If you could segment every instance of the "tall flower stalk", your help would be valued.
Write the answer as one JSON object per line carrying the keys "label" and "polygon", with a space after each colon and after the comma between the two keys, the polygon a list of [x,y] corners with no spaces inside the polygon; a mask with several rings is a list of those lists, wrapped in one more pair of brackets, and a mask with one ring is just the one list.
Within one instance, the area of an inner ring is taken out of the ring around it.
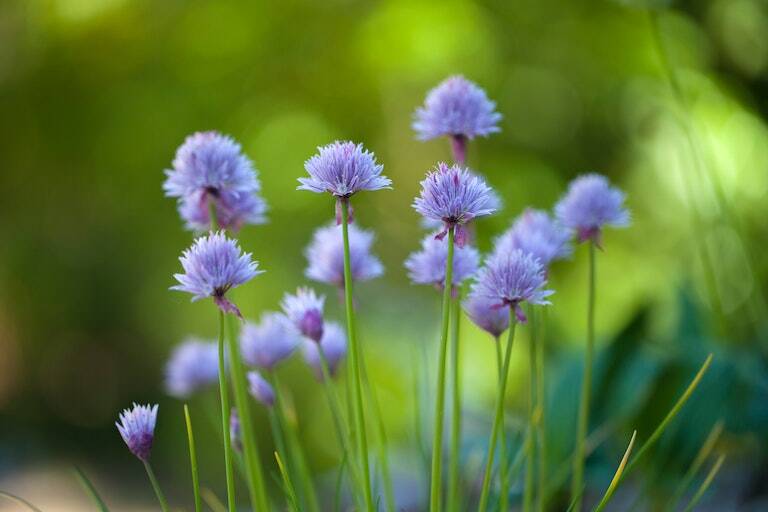
{"label": "tall flower stalk", "polygon": [[443,290],[440,341],[437,365],[438,369],[433,432],[430,495],[430,512],[437,512],[441,510],[442,458],[443,422],[444,412],[446,361],[450,318],[451,288],[453,266],[455,227],[449,227],[447,235],[447,260],[445,274],[445,285]]}
{"label": "tall flower stalk", "polygon": [[576,233],[579,242],[588,242],[589,250],[587,321],[587,335],[583,376],[572,471],[571,499],[574,503],[574,512],[580,512],[582,507],[582,496],[584,488],[585,442],[588,433],[589,421],[594,339],[595,287],[595,248],[601,248],[602,231],[605,226],[624,227],[630,225],[630,215],[624,204],[626,195],[620,190],[611,186],[607,178],[598,174],[587,174],[577,178],[570,183],[566,193],[555,206],[555,213],[558,221],[565,227]]}
{"label": "tall flower stalk", "polygon": [[[509,334],[501,371],[495,411],[489,443],[478,511],[485,512],[487,505],[497,439],[503,423],[503,407],[511,353],[516,323],[524,323],[528,320],[521,306],[526,302],[532,305],[546,305],[550,303],[546,298],[554,292],[544,289],[546,282],[545,273],[539,259],[518,249],[508,251],[497,248],[478,274],[478,278],[471,291],[470,302],[473,320],[480,324],[496,324],[500,323],[492,316],[494,311],[503,310],[508,312]],[[501,492],[508,492],[505,487]]]}
{"label": "tall flower stalk", "polygon": [[355,318],[352,288],[352,277],[350,259],[348,222],[349,224],[349,200],[341,200],[341,218],[344,249],[344,290],[348,337],[350,341],[350,362],[353,384],[353,396],[354,400],[353,411],[355,418],[357,447],[362,471],[363,487],[366,509],[370,511],[374,510],[370,477],[370,472],[364,409],[360,360],[361,356],[355,329]]}
{"label": "tall flower stalk", "polygon": [[461,300],[461,292],[459,288],[451,303],[451,362],[452,406],[450,450],[450,460],[448,496],[447,504],[449,512],[458,512],[461,500],[460,456],[461,438],[461,398],[460,349],[459,343],[461,310],[460,306]]}

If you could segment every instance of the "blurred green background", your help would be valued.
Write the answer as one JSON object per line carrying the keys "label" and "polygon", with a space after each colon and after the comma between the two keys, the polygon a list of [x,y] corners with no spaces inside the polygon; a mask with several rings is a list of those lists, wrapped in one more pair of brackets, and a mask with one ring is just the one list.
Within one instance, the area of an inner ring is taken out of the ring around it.
{"label": "blurred green background", "polygon": [[[418,511],[425,479],[417,447],[413,397],[426,394],[424,368],[434,369],[440,301],[434,290],[409,285],[402,262],[423,236],[411,204],[425,170],[450,156],[447,141],[417,142],[410,127],[412,114],[430,88],[449,75],[460,73],[484,87],[504,117],[500,134],[470,144],[469,161],[503,196],[504,210],[479,224],[481,250],[528,205],[549,209],[576,174],[602,171],[627,192],[634,223],[630,229],[605,233],[605,252],[598,255],[598,360],[593,428],[608,428],[586,474],[596,492],[605,487],[633,429],[645,440],[710,350],[716,361],[694,397],[647,463],[616,500],[621,511],[643,495],[640,511],[669,495],[717,420],[726,428],[717,449],[729,458],[706,503],[714,510],[756,510],[767,503],[768,473],[767,257],[768,227],[768,3],[764,0],[694,0],[674,3],[649,13],[636,2],[569,0],[234,1],[230,0],[7,0],[0,4],[0,409],[0,488],[24,495],[46,510],[83,510],[85,499],[68,470],[72,462],[82,464],[119,510],[150,510],[154,503],[140,466],[125,448],[113,425],[119,410],[135,401],[161,403],[154,465],[174,504],[191,505],[181,403],[163,395],[162,368],[171,348],[188,334],[213,337],[216,328],[214,308],[169,290],[180,253],[192,240],[160,186],[178,145],[193,131],[214,129],[235,137],[258,168],[270,209],[268,225],[243,228],[239,239],[267,272],[234,294],[247,318],[277,307],[283,293],[305,283],[303,250],[314,229],[334,214],[330,198],[294,190],[306,159],[321,145],[338,138],[359,141],[376,154],[395,190],[361,194],[355,201],[357,222],[377,232],[375,250],[387,267],[384,278],[357,287],[362,338],[385,413],[402,503]],[[547,315],[551,467],[557,467],[570,451],[585,325],[586,257],[582,246],[572,260],[556,264],[550,282],[556,293]],[[468,466],[482,453],[493,397],[493,347],[489,338],[463,322]],[[317,384],[297,357],[281,370],[292,393],[301,434],[318,475],[332,477],[337,452],[327,446],[329,419]],[[223,495],[220,446],[204,412],[212,396],[191,402],[200,442],[203,481]],[[509,416],[524,415],[527,373],[524,330],[514,354]],[[343,318],[334,290],[326,289],[332,317]],[[270,444],[264,414],[258,413],[264,447]]]}

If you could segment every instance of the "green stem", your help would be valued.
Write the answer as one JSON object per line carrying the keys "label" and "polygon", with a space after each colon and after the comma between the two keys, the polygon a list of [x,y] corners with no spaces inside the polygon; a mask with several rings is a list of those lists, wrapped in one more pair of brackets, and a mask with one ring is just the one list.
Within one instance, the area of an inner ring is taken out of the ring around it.
{"label": "green stem", "polygon": [[382,414],[376,391],[369,381],[366,361],[364,355],[361,355],[362,379],[368,399],[372,405],[372,409],[373,421],[377,428],[377,447],[378,455],[381,465],[382,478],[384,489],[386,512],[395,512],[396,506],[393,485],[391,480],[391,476],[388,455],[388,442]]}
{"label": "green stem", "polygon": [[725,459],[725,453],[718,458],[708,474],[684,511],[685,512],[691,512],[695,507],[703,496],[706,491],[719,471]]}
{"label": "green stem", "polygon": [[227,379],[224,346],[225,330],[224,325],[225,321],[223,312],[219,310],[219,330],[218,349],[219,383],[221,410],[222,432],[222,436],[224,448],[225,464],[225,470],[228,506],[229,512],[236,512],[234,479],[233,470],[233,454],[230,435],[230,419],[231,409]]}
{"label": "green stem", "polygon": [[529,425],[527,430],[525,442],[526,460],[526,469],[524,485],[523,502],[523,512],[530,512],[532,508],[533,504],[534,472],[535,466],[534,462],[535,450],[534,440],[536,425],[535,415],[536,401],[536,374],[535,370],[536,360],[536,354],[535,350],[536,342],[536,318],[534,309],[531,305],[529,308],[530,326],[529,353],[529,382],[528,413]]}
{"label": "green stem", "polygon": [[202,504],[199,485],[199,476],[195,444],[191,419],[188,406],[184,403],[184,409],[185,421],[187,430],[190,460],[193,488],[195,507],[195,512],[201,512],[202,508]]}
{"label": "green stem", "polygon": [[[509,312],[510,320],[508,334],[508,338],[496,401],[496,407],[492,430],[488,446],[488,453],[484,475],[481,494],[478,508],[478,512],[485,512],[487,507],[496,443],[500,428],[503,422],[504,410],[504,401],[512,349],[514,339],[516,320],[514,308],[510,307]],[[502,489],[502,493],[508,492],[508,489]]]}
{"label": "green stem", "polygon": [[461,499],[460,464],[461,430],[461,389],[460,358],[460,348],[459,344],[461,309],[461,289],[457,287],[457,295],[453,300],[451,306],[452,311],[451,326],[451,372],[452,394],[452,407],[450,453],[450,463],[448,497],[448,504],[447,511],[452,512],[457,512]]}
{"label": "green stem", "polygon": [[168,512],[169,508],[166,500],[154,473],[148,461],[143,461],[143,463],[150,481],[154,490],[163,512]]}
{"label": "green stem", "polygon": [[576,446],[573,462],[573,474],[571,490],[571,499],[575,501],[573,512],[581,512],[582,501],[579,496],[583,493],[585,456],[584,445],[587,434],[589,420],[592,368],[594,344],[594,320],[595,298],[595,246],[594,242],[589,242],[589,277],[587,323],[587,339],[584,370],[581,391],[581,395],[577,427]]}
{"label": "green stem", "polygon": [[333,381],[329,365],[322,346],[318,343],[318,352],[320,357],[322,378],[324,389],[331,413],[339,444],[342,449],[344,462],[348,465],[353,484],[360,490],[360,477],[354,464],[349,464],[353,456],[352,445],[350,438],[344,431],[344,426],[346,423],[340,399],[336,390],[333,386]]}
{"label": "green stem", "polygon": [[[232,326],[234,316],[229,324],[228,340],[232,383],[234,388],[236,406],[241,424],[242,441],[246,468],[249,494],[253,511],[265,511],[269,509],[268,501],[265,489],[252,418],[244,366],[242,360],[239,343]],[[229,437],[225,432],[225,437]]]}
{"label": "green stem", "polygon": [[349,219],[349,199],[341,199],[342,219],[342,228],[344,251],[344,277],[345,299],[348,335],[350,342],[350,362],[352,373],[354,402],[353,406],[356,428],[356,437],[362,471],[363,486],[366,509],[370,512],[374,511],[374,506],[371,487],[369,461],[366,435],[360,363],[360,348],[356,337],[352,288],[353,284],[351,270],[348,223]]}
{"label": "green stem", "polygon": [[[536,425],[538,444],[538,467],[537,508],[538,512],[544,512],[546,505],[546,487],[547,477],[546,426],[545,422],[546,402],[546,389],[544,381],[545,355],[544,347],[545,337],[544,325],[546,322],[546,309],[532,332],[536,351],[537,419]],[[538,321],[534,317],[531,321]]]}
{"label": "green stem", "polygon": [[[503,512],[508,510],[510,471],[509,466],[507,462],[508,454],[507,435],[503,417],[501,423],[501,428],[499,432],[499,442],[500,446],[499,459],[499,475],[501,491],[499,497],[499,509]],[[500,337],[496,337],[495,343],[498,379],[497,386],[501,386],[501,380],[503,373],[503,358]]]}
{"label": "green stem", "polygon": [[74,470],[77,477],[83,487],[91,499],[101,512],[109,512],[108,508],[93,484],[82,470],[78,466],[74,466]]}
{"label": "green stem", "polygon": [[271,380],[275,393],[276,403],[274,408],[277,416],[278,430],[283,431],[284,449],[283,460],[290,457],[296,470],[302,487],[301,502],[305,504],[307,509],[311,512],[319,512],[319,506],[314,486],[303,449],[293,426],[288,423],[286,412],[285,403],[279,390],[279,385],[276,373],[272,370],[271,375]]}
{"label": "green stem", "polygon": [[438,363],[438,376],[436,394],[432,450],[430,498],[430,512],[438,512],[442,510],[440,505],[442,477],[442,450],[445,384],[446,362],[450,316],[450,309],[454,248],[455,228],[451,227],[448,231],[448,247],[443,295],[441,333]]}

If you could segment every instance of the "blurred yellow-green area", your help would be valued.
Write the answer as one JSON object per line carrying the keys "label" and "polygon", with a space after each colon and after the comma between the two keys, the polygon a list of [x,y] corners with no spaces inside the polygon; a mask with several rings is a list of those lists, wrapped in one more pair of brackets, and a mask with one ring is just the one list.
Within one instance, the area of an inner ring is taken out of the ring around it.
{"label": "blurred yellow-green area", "polygon": [[[716,358],[700,388],[642,467],[616,497],[615,510],[628,510],[640,496],[639,510],[661,510],[717,420],[725,427],[715,452],[728,454],[727,463],[703,501],[708,510],[757,510],[768,503],[768,304],[768,222],[768,3],[763,0],[698,0],[658,2],[648,11],[640,1],[576,0],[303,0],[5,0],[0,9],[0,489],[22,495],[45,510],[84,510],[90,507],[70,469],[75,462],[87,471],[115,510],[154,510],[152,490],[113,426],[119,411],[134,401],[161,403],[152,463],[172,503],[189,510],[192,503],[182,405],[163,392],[163,367],[171,348],[187,335],[216,336],[216,312],[208,300],[190,304],[187,295],[169,291],[180,253],[193,240],[160,187],[177,147],[192,131],[217,130],[236,138],[258,169],[269,208],[269,224],[244,227],[237,237],[267,272],[233,294],[247,319],[278,308],[282,294],[306,283],[304,249],[314,229],[334,217],[331,197],[295,190],[305,160],[321,145],[336,139],[359,141],[376,154],[394,190],[359,194],[354,200],[356,223],[376,231],[374,250],[387,268],[382,278],[356,287],[360,336],[384,413],[398,498],[404,510],[423,510],[428,480],[420,446],[428,443],[441,299],[434,289],[409,284],[402,263],[424,235],[411,205],[425,171],[450,156],[448,140],[416,141],[411,117],[429,89],[451,74],[463,74],[483,87],[503,115],[501,133],[469,143],[469,163],[502,195],[504,210],[478,224],[480,250],[489,251],[493,239],[527,206],[550,209],[575,175],[599,171],[627,192],[633,222],[630,229],[607,231],[597,261],[597,361],[592,428],[602,436],[587,468],[588,497],[605,489],[634,428],[646,440],[710,351]],[[553,475],[571,451],[586,327],[587,248],[577,247],[573,259],[555,264],[549,280],[556,292],[546,313],[548,434]],[[464,320],[461,331],[466,471],[479,471],[492,412],[496,373],[492,340]],[[321,487],[332,494],[338,451],[330,439],[330,417],[318,384],[297,356],[280,369],[299,433]],[[197,430],[202,482],[222,498],[224,476],[214,390],[189,402]],[[527,404],[527,331],[523,327],[515,349],[507,406],[510,428],[521,432]],[[278,489],[266,414],[257,410],[259,437],[272,488]],[[335,289],[316,287],[328,296],[329,316],[344,320]],[[567,474],[552,498],[553,510],[567,509]]]}

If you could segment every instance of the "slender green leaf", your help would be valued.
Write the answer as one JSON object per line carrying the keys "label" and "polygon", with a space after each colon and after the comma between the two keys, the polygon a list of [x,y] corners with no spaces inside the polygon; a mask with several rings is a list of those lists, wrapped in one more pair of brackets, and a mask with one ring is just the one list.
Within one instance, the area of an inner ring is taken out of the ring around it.
{"label": "slender green leaf", "polygon": [[214,512],[227,512],[227,508],[215,494],[212,490],[204,486],[201,490],[201,496],[210,509]]}
{"label": "slender green leaf", "polygon": [[199,474],[196,454],[196,450],[191,419],[189,411],[188,405],[184,403],[184,408],[185,422],[188,436],[188,440],[190,461],[195,507],[195,512],[201,512],[202,507],[199,484]]}
{"label": "slender green leaf", "polygon": [[700,449],[691,465],[677,487],[672,499],[671,499],[667,510],[672,511],[677,509],[677,506],[701,467],[710,455],[723,431],[724,425],[723,421],[719,420],[713,427]]}
{"label": "slender green leaf", "polygon": [[634,430],[631,439],[614,476],[598,506],[595,508],[595,512],[601,512],[611,498],[622,476],[635,442],[637,431]]}
{"label": "slender green leaf", "polygon": [[109,510],[105,503],[100,496],[95,487],[82,470],[78,466],[74,466],[74,471],[79,481],[84,489],[91,499],[101,512],[109,512]]}
{"label": "slender green leaf", "polygon": [[278,452],[275,450],[274,455],[276,460],[283,480],[284,488],[288,498],[288,503],[292,511],[299,512],[298,500],[292,483],[289,475]]}
{"label": "slender green leaf", "polygon": [[725,459],[725,454],[722,454],[716,461],[708,474],[684,511],[685,512],[691,512],[701,499],[711,484],[721,467]]}

